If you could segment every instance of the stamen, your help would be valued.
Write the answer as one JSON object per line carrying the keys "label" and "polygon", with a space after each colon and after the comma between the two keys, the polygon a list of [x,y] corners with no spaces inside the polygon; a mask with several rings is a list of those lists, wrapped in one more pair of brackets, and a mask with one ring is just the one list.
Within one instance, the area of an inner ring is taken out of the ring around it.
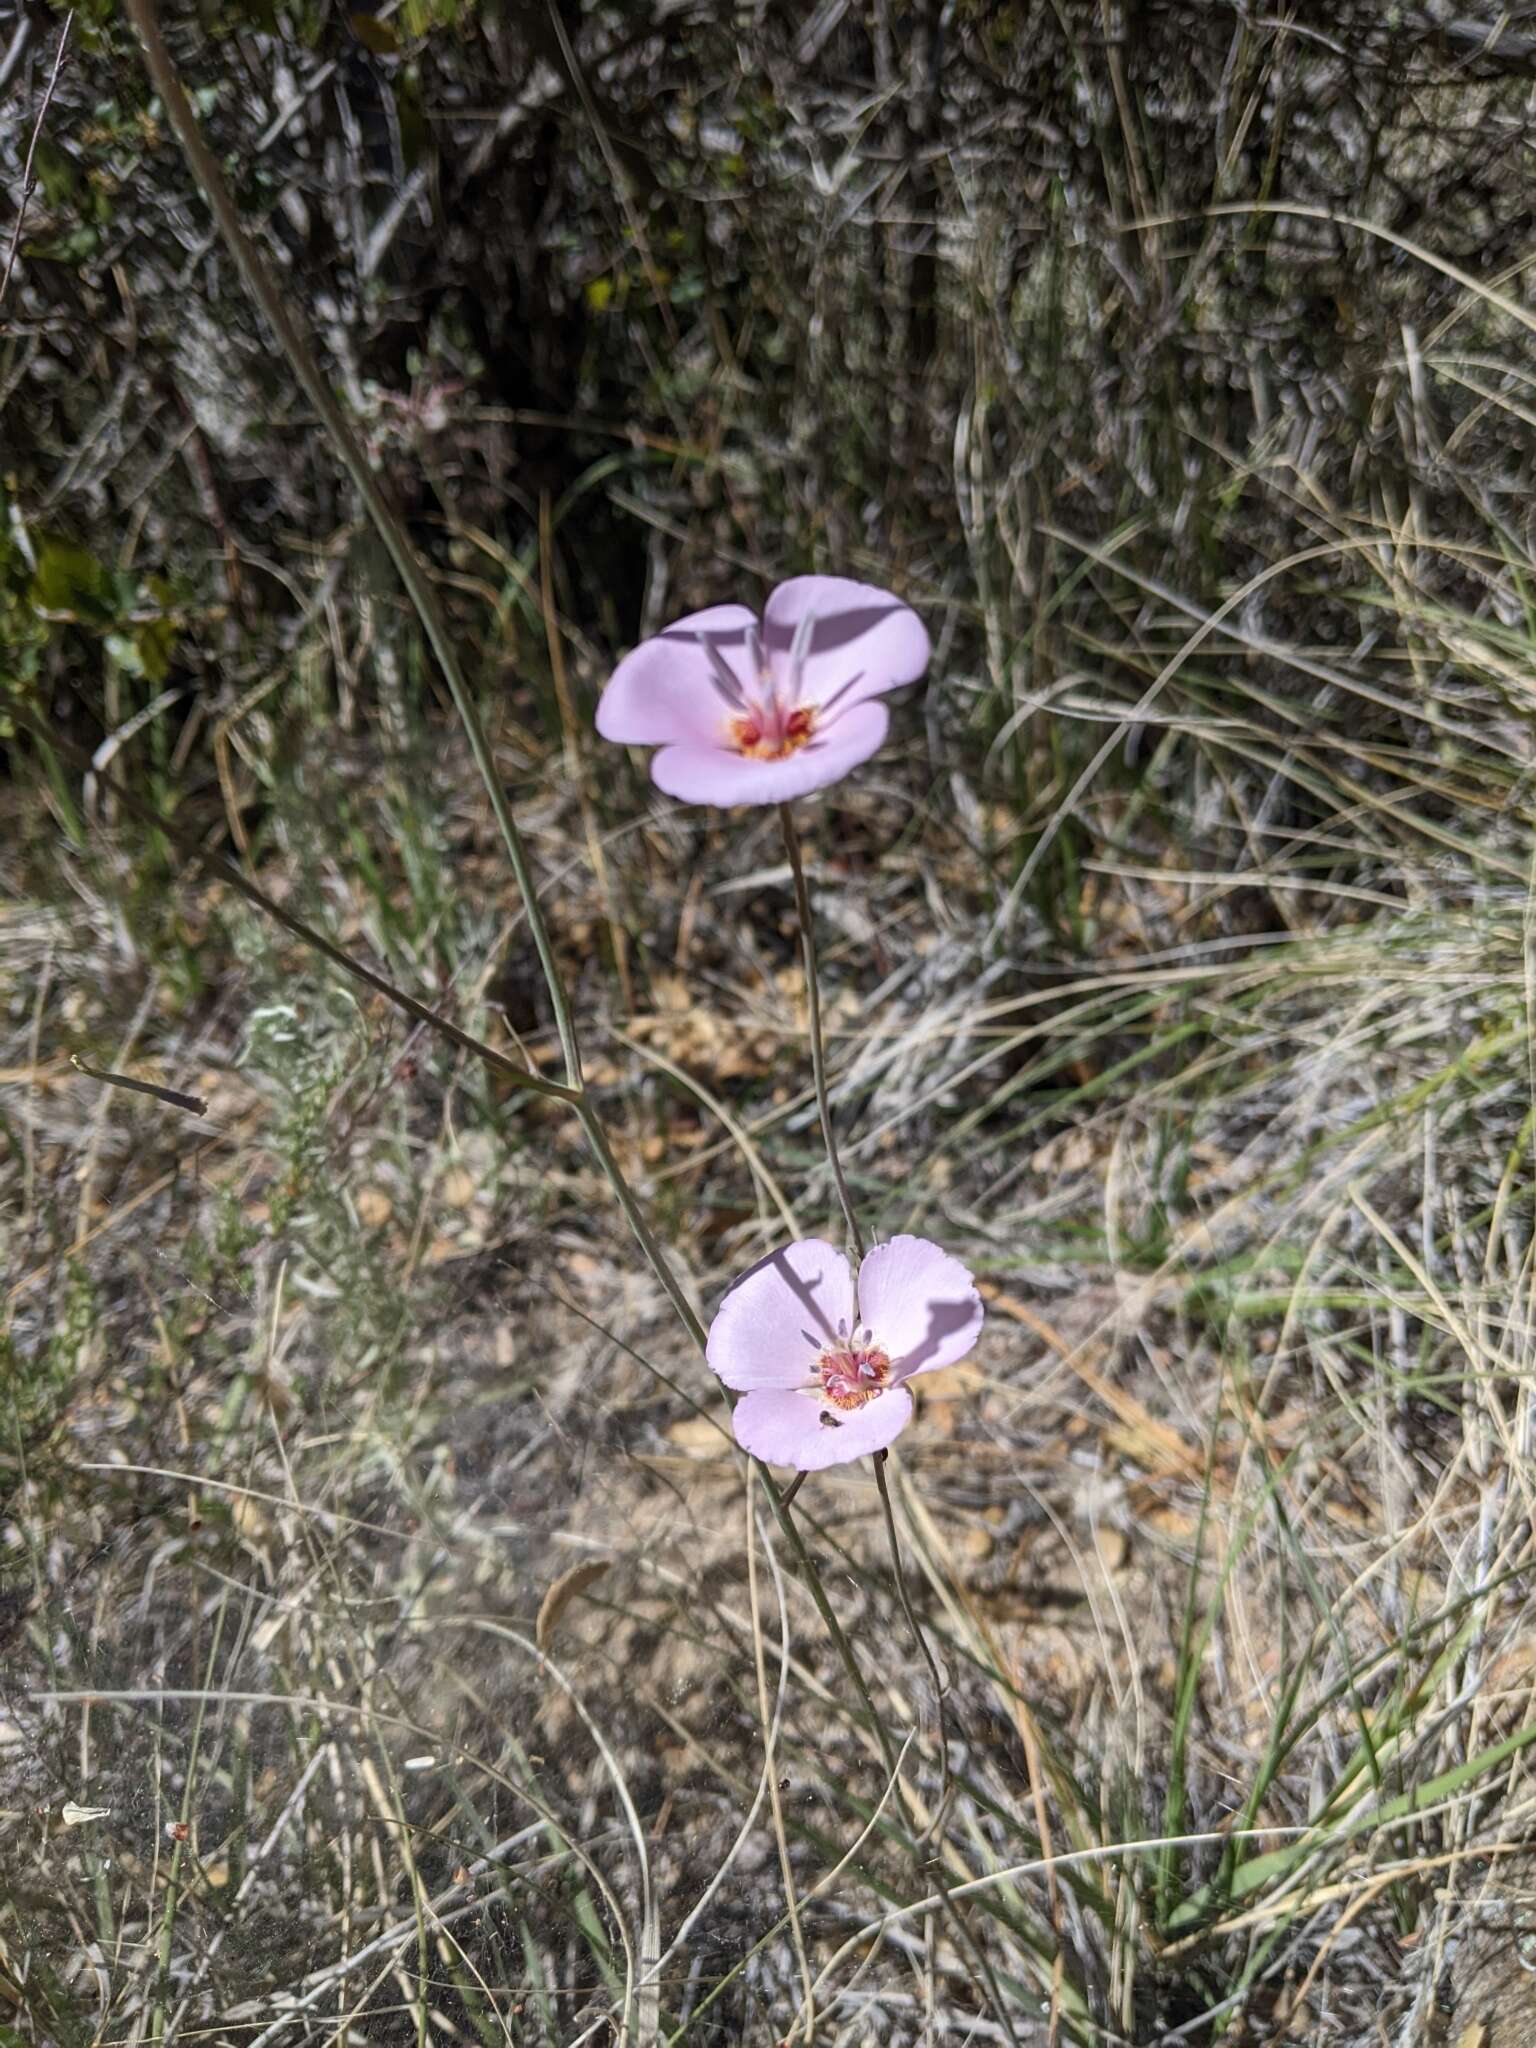
{"label": "stamen", "polygon": [[767,661],[759,624],[754,620],[746,629],[748,654],[755,678],[766,683],[770,677],[769,665]]}
{"label": "stamen", "polygon": [[889,1380],[892,1368],[889,1356],[883,1349],[872,1344],[851,1343],[841,1338],[838,1343],[823,1352],[818,1366],[821,1398],[835,1408],[846,1411],[856,1411],[881,1394]]}
{"label": "stamen", "polygon": [[701,643],[710,662],[713,673],[712,680],[722,696],[738,711],[746,711],[748,700],[738,679],[711,638],[706,634],[701,637]]}
{"label": "stamen", "polygon": [[799,702],[803,681],[803,665],[814,632],[815,616],[814,611],[806,610],[797,623],[789,654],[787,700],[791,705]]}
{"label": "stamen", "polygon": [[838,689],[824,700],[819,708],[822,721],[830,723],[834,714],[848,693],[863,677],[865,671],[859,670],[845,681]]}

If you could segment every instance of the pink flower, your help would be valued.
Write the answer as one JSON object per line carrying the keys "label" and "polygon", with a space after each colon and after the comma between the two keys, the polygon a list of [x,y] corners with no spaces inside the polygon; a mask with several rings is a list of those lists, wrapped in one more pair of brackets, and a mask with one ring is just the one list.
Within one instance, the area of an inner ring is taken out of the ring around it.
{"label": "pink flower", "polygon": [[929,636],[915,613],[887,590],[836,577],[801,576],[774,589],[761,622],[743,605],[722,605],[689,615],[637,647],[618,664],[600,700],[595,724],[605,739],[659,747],[651,762],[652,780],[666,793],[685,801],[725,806],[776,803],[825,787],[874,754],[887,734],[888,712],[878,697],[921,676],[930,656]]}
{"label": "pink flower", "polygon": [[881,1450],[894,1440],[914,1412],[907,1380],[964,1358],[976,1344],[984,1314],[969,1271],[933,1242],[901,1235],[866,1254],[859,1269],[857,1295],[848,1261],[830,1243],[817,1239],[798,1240],[749,1269],[727,1293],[708,1332],[707,1362],[726,1385],[744,1394],[734,1409],[733,1430],[742,1449],[768,1463],[810,1472]]}

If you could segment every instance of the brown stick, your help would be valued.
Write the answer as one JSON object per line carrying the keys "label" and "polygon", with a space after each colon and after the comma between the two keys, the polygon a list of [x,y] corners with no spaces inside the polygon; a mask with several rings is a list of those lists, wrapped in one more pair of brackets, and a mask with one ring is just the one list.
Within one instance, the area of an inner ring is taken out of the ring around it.
{"label": "brown stick", "polygon": [[33,171],[34,156],[46,116],[58,82],[74,14],[71,8],[61,31],[51,71],[30,140],[24,167],[22,188],[3,273],[0,277],[0,303],[5,298],[18,250],[27,208],[35,186]]}

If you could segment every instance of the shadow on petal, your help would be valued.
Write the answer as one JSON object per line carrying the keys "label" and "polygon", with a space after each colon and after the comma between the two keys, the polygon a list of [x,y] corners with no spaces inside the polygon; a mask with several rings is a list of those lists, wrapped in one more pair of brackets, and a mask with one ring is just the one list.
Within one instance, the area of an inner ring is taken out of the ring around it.
{"label": "shadow on petal", "polygon": [[795,1272],[788,1256],[797,1246],[779,1247],[736,1277],[721,1300],[721,1309],[746,1284],[765,1271],[772,1270],[782,1285],[798,1302],[815,1326],[815,1330],[803,1330],[799,1333],[818,1348],[837,1339],[840,1333],[817,1299],[818,1292],[830,1276],[822,1275],[809,1279]]}
{"label": "shadow on petal", "polygon": [[[893,599],[883,603],[870,604],[817,616],[806,652],[812,657],[838,652],[877,628],[886,619],[911,609],[898,600]],[[787,653],[794,643],[797,622],[769,619],[765,621],[765,644],[769,653]]]}
{"label": "shadow on petal", "polygon": [[702,646],[712,644],[723,649],[746,650],[748,643],[748,624],[737,624],[700,630],[685,629],[681,623],[663,629],[655,638],[666,641],[682,642]]}
{"label": "shadow on petal", "polygon": [[927,1328],[919,1344],[903,1356],[898,1363],[899,1380],[920,1372],[946,1355],[949,1340],[969,1331],[979,1332],[981,1320],[980,1305],[974,1294],[964,1300],[934,1302],[927,1305]]}

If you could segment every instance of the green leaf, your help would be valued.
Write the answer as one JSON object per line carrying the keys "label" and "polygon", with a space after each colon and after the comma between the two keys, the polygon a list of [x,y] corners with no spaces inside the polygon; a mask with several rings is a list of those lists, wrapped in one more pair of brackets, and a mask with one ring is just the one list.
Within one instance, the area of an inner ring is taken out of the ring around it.
{"label": "green leaf", "polygon": [[163,683],[168,675],[176,638],[176,624],[171,617],[164,616],[135,625],[133,637],[141,672],[147,680],[157,684]]}
{"label": "green leaf", "polygon": [[108,571],[88,550],[64,539],[48,538],[40,545],[32,587],[33,603],[48,611],[73,613],[82,623],[104,625],[112,619],[114,612],[112,584]]}
{"label": "green leaf", "polygon": [[349,24],[358,41],[374,55],[385,56],[397,54],[400,48],[400,42],[391,24],[370,13],[354,11],[348,15]]}
{"label": "green leaf", "polygon": [[34,154],[34,172],[49,209],[64,210],[73,205],[80,188],[80,172],[72,157],[45,136],[39,137]]}

